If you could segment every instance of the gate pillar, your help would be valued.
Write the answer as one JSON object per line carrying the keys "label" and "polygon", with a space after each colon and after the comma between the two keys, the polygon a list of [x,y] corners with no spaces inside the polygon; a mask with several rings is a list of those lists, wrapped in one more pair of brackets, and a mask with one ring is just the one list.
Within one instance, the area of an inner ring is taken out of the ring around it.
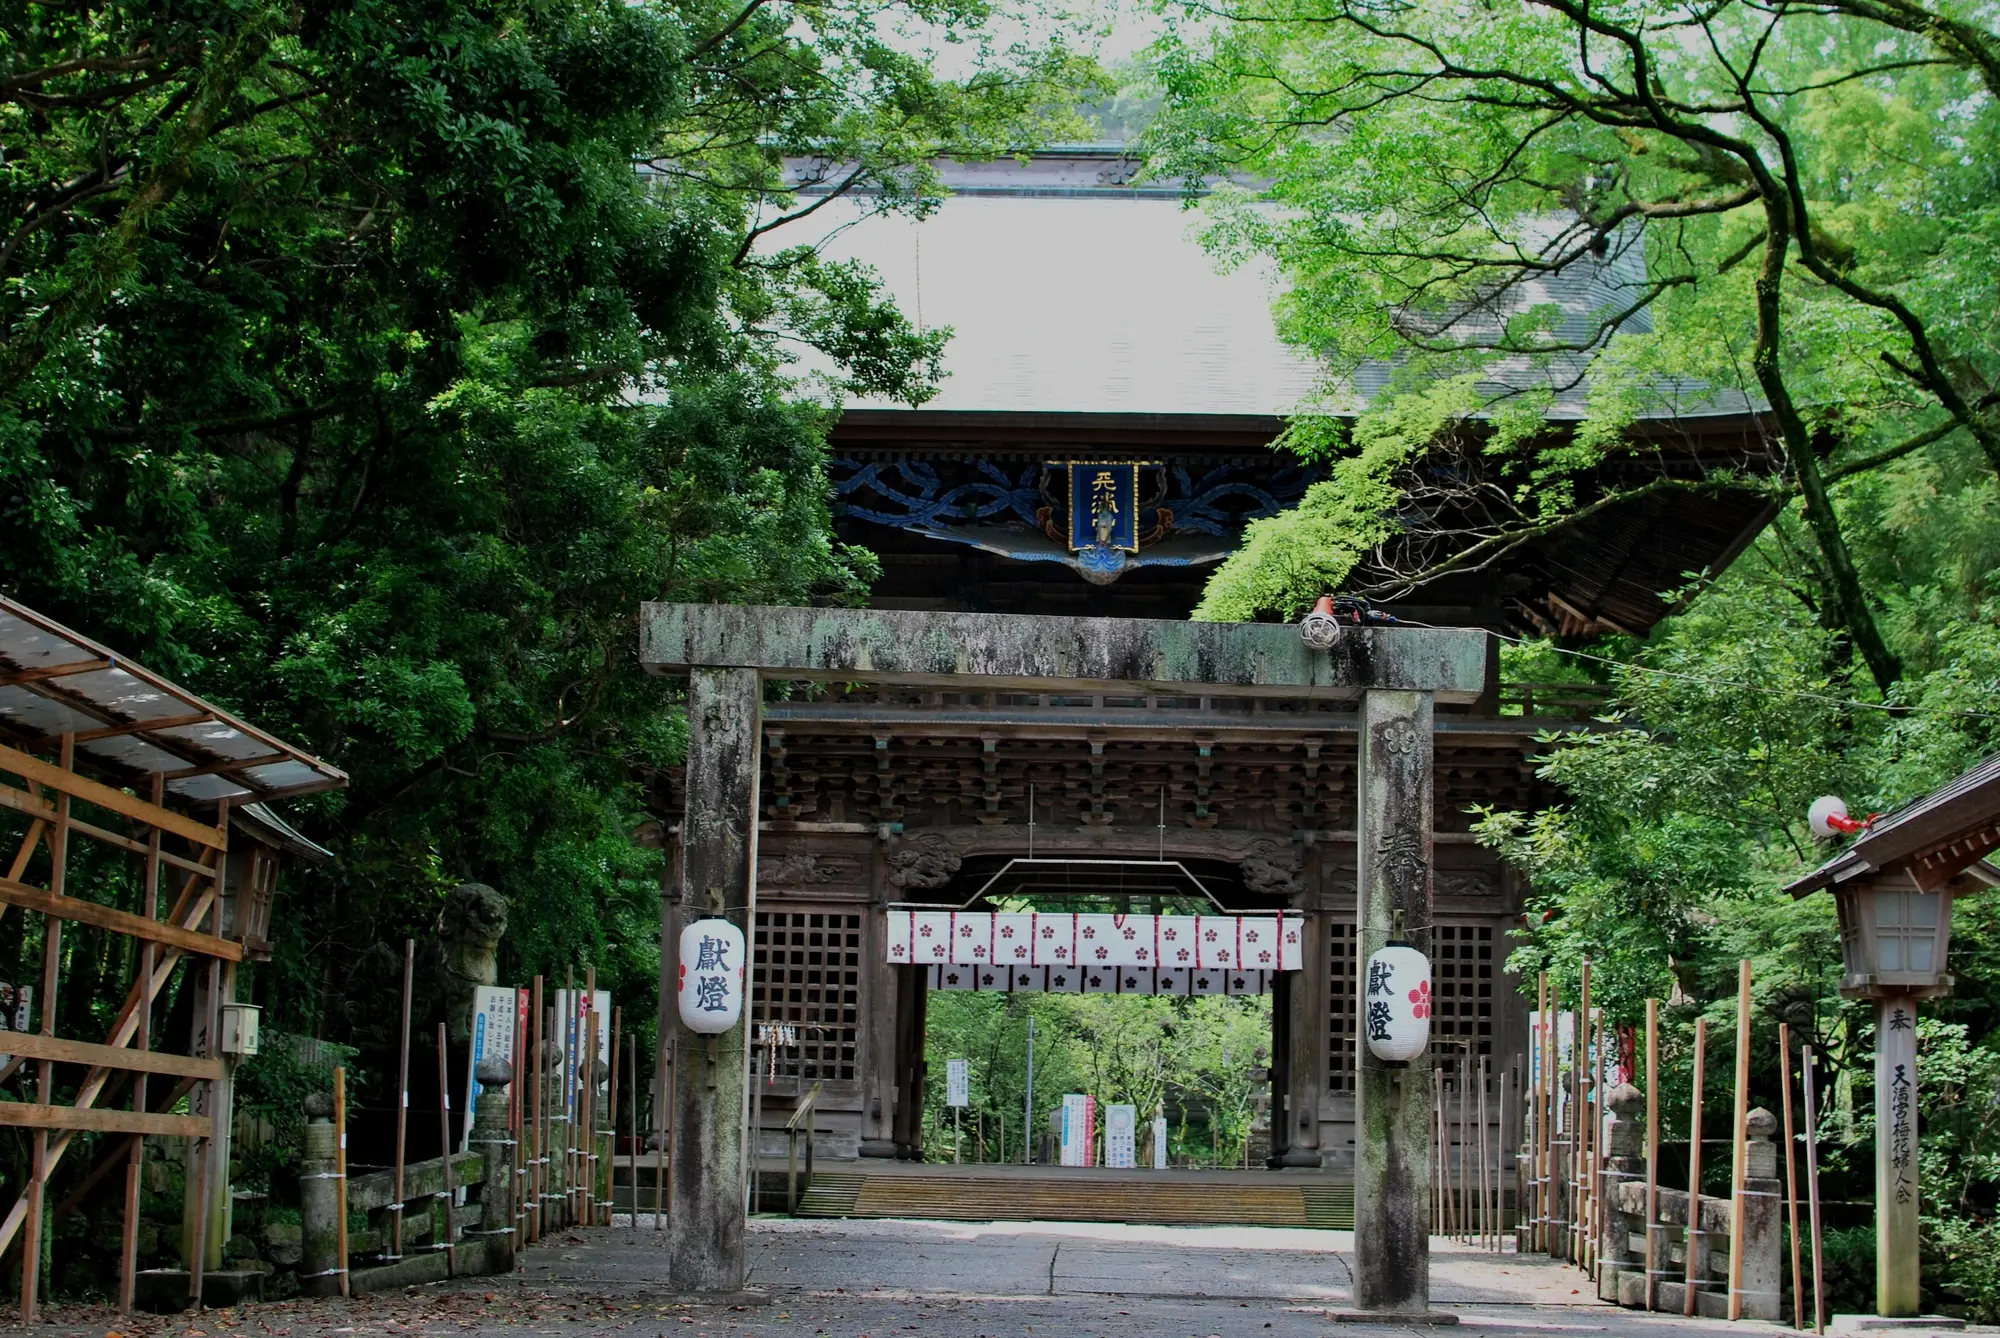
{"label": "gate pillar", "polygon": [[1431,1137],[1432,1060],[1428,1051],[1403,1065],[1377,1059],[1366,1046],[1365,963],[1394,936],[1402,938],[1427,956],[1431,954],[1433,771],[1433,697],[1427,692],[1368,690],[1363,698],[1359,748],[1359,814],[1357,863],[1359,963],[1355,987],[1362,991],[1357,1030],[1354,1304],[1357,1310],[1419,1316],[1428,1315],[1429,1201],[1434,1170]]}

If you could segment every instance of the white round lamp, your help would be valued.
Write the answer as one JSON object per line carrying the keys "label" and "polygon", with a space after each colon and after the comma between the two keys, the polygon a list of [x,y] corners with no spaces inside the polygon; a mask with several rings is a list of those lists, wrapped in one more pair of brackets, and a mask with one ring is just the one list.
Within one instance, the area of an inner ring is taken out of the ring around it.
{"label": "white round lamp", "polygon": [[1432,1007],[1431,967],[1424,954],[1406,943],[1392,942],[1369,957],[1362,987],[1362,1028],[1369,1050],[1376,1058],[1391,1062],[1406,1062],[1423,1053],[1428,1045]]}
{"label": "white round lamp", "polygon": [[741,928],[723,918],[709,918],[689,924],[680,936],[677,997],[680,1019],[689,1030],[699,1034],[720,1034],[736,1026],[742,1013],[747,945]]}

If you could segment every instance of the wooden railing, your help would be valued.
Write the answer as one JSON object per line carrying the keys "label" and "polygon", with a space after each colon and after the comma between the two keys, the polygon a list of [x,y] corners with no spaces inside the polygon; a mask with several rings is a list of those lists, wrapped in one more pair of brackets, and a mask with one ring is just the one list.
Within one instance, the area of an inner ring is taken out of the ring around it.
{"label": "wooden railing", "polygon": [[1499,691],[1500,715],[1584,721],[1612,713],[1614,689],[1606,685],[1569,683],[1561,684],[1503,683]]}

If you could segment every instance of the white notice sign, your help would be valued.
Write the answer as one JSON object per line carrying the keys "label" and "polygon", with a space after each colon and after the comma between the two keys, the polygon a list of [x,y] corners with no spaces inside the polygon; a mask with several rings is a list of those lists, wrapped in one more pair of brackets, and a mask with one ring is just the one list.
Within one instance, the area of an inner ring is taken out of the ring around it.
{"label": "white notice sign", "polygon": [[1105,1166],[1129,1169],[1136,1167],[1136,1107],[1128,1104],[1110,1104],[1105,1109]]}
{"label": "white notice sign", "polygon": [[969,1106],[969,1062],[965,1059],[950,1059],[947,1063],[947,1106],[955,1108],[964,1108]]}
{"label": "white notice sign", "polygon": [[487,1056],[497,1056],[513,1064],[518,1023],[524,1014],[526,993],[513,987],[475,986],[474,991],[474,1010],[467,1062],[467,1097],[462,1123],[462,1149],[469,1146],[469,1139],[481,1086],[476,1077],[477,1066]]}
{"label": "white notice sign", "polygon": [[1168,1155],[1168,1120],[1162,1116],[1153,1119],[1153,1169],[1164,1170],[1169,1168]]}

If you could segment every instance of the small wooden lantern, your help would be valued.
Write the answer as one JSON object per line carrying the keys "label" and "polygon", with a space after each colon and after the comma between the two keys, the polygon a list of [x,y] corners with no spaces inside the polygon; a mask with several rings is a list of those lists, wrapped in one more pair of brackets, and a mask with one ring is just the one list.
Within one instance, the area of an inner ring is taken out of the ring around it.
{"label": "small wooden lantern", "polygon": [[1922,998],[1949,994],[1954,978],[1945,972],[1949,949],[1952,891],[1949,886],[1925,890],[1907,873],[1859,877],[1833,886],[1845,967],[1841,993],[1849,998],[1880,998],[1898,995]]}

